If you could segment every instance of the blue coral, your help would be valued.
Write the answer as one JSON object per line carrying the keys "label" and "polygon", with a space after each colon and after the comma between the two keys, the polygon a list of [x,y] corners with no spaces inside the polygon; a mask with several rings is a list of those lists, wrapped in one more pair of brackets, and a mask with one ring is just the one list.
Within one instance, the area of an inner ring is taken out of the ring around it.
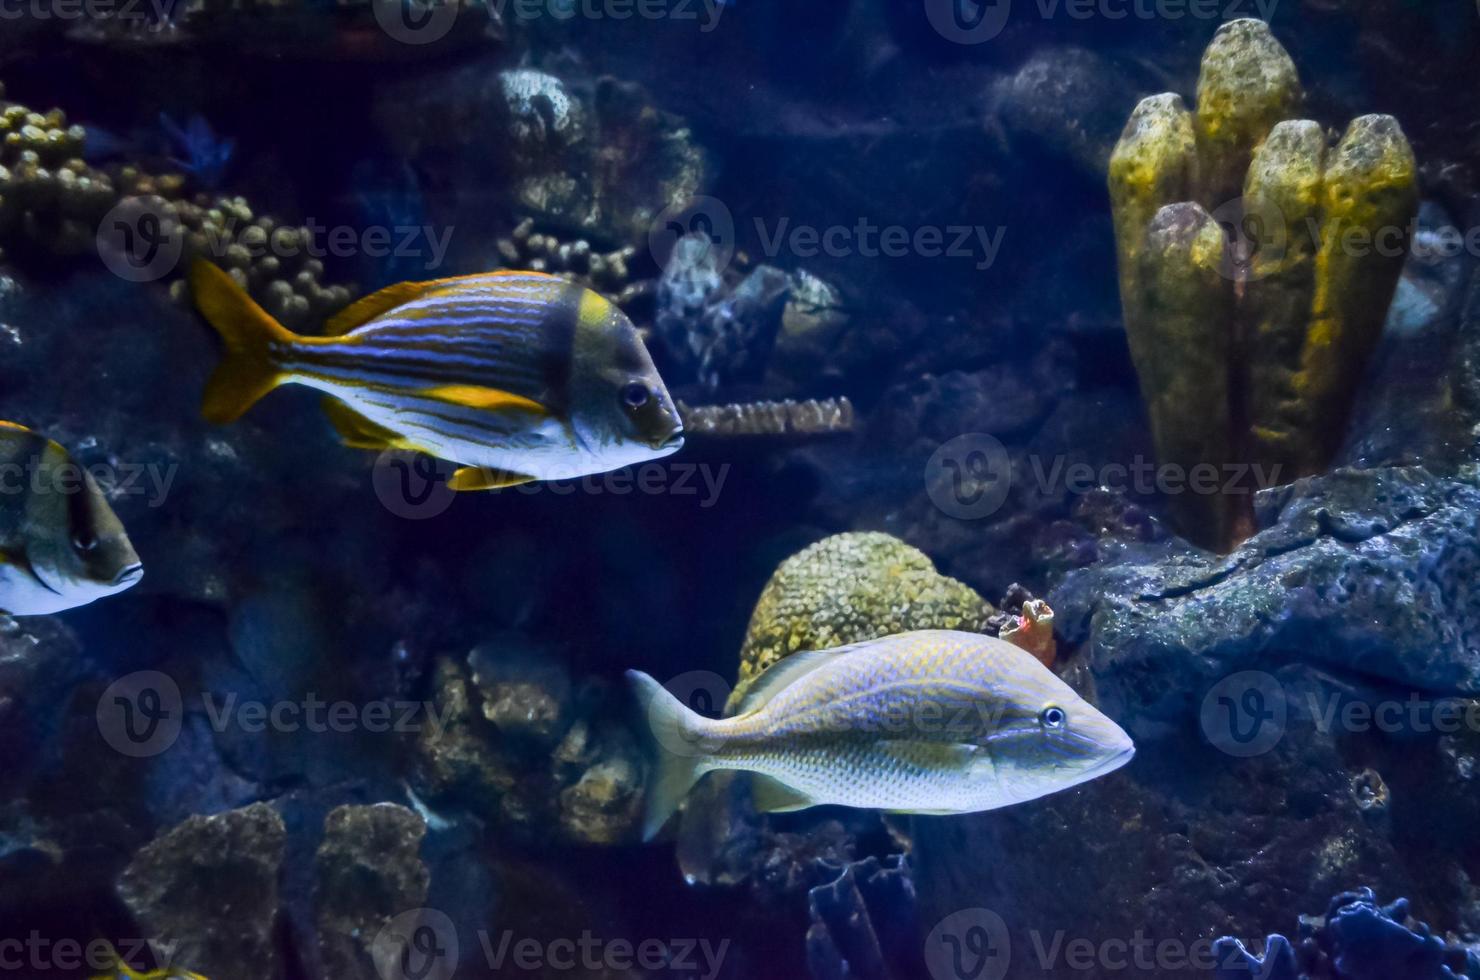
{"label": "blue coral", "polygon": [[1215,941],[1216,980],[1309,980],[1331,976],[1337,980],[1452,980],[1480,978],[1480,950],[1451,945],[1433,934],[1427,925],[1410,917],[1408,900],[1400,898],[1382,907],[1369,887],[1339,894],[1332,900],[1323,919],[1302,921],[1298,952],[1288,939],[1278,933],[1268,937],[1263,958],[1250,953],[1239,940],[1227,936]]}

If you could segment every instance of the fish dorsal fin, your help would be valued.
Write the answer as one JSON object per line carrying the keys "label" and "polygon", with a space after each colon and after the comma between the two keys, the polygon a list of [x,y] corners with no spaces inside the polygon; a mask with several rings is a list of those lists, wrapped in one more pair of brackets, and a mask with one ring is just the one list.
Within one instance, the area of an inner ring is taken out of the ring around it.
{"label": "fish dorsal fin", "polygon": [[341,336],[394,308],[410,302],[418,298],[440,282],[405,282],[389,286],[355,301],[325,322],[322,333],[326,336]]}
{"label": "fish dorsal fin", "polygon": [[800,652],[786,657],[765,670],[756,678],[742,700],[736,706],[735,715],[743,715],[761,709],[782,690],[836,658],[865,645],[860,643],[831,649]]}
{"label": "fish dorsal fin", "polygon": [[504,411],[520,411],[543,415],[549,414],[548,410],[541,402],[501,389],[477,385],[449,384],[426,389],[421,392],[424,396],[466,408],[497,412]]}
{"label": "fish dorsal fin", "polygon": [[398,448],[409,448],[400,435],[366,418],[338,398],[327,396],[321,401],[323,410],[344,444],[352,448],[379,450]]}
{"label": "fish dorsal fin", "polygon": [[555,279],[559,278],[547,274],[506,270],[494,271],[420,282],[404,282],[385,287],[352,303],[325,322],[322,333],[326,336],[341,336],[391,310],[420,298],[432,290],[477,280],[486,282],[499,277],[514,275]]}
{"label": "fish dorsal fin", "polygon": [[798,811],[817,805],[816,800],[773,777],[757,773],[752,773],[752,801],[758,813],[781,813]]}
{"label": "fish dorsal fin", "polygon": [[0,428],[21,432],[30,433],[32,430],[20,424],[10,421],[0,420]]}

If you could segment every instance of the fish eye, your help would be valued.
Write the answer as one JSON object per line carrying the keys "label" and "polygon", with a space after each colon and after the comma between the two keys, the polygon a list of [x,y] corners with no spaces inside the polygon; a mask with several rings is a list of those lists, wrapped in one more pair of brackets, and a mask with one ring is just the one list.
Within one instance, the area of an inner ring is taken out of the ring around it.
{"label": "fish eye", "polygon": [[1053,729],[1058,729],[1063,727],[1066,721],[1066,713],[1058,706],[1051,705],[1042,710],[1039,716],[1040,723],[1044,728]]}
{"label": "fish eye", "polygon": [[72,540],[72,544],[75,550],[80,553],[85,554],[94,550],[98,544],[98,540],[95,535],[88,531],[78,531],[73,534]]}
{"label": "fish eye", "polygon": [[641,382],[633,381],[623,386],[621,396],[624,403],[631,408],[640,408],[648,402],[651,396],[649,387]]}

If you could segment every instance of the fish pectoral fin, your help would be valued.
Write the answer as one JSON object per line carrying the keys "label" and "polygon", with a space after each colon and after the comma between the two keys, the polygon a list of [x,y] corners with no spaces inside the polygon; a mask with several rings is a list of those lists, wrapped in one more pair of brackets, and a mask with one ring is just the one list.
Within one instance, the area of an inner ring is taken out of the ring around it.
{"label": "fish pectoral fin", "polygon": [[818,805],[818,801],[773,777],[752,773],[752,799],[757,811],[761,813],[781,813],[798,811]]}
{"label": "fish pectoral fin", "polygon": [[322,408],[344,445],[354,448],[374,450],[382,450],[407,447],[403,438],[396,433],[370,420],[339,399],[330,396],[323,399]]}
{"label": "fish pectoral fin", "polygon": [[454,491],[470,491],[500,489],[520,485],[535,481],[535,477],[508,471],[491,468],[467,466],[460,468],[454,472],[447,482],[447,486]]}
{"label": "fish pectoral fin", "polygon": [[542,415],[550,414],[546,406],[532,399],[497,388],[476,385],[450,384],[425,389],[421,392],[423,396],[466,408],[490,411],[519,411]]}

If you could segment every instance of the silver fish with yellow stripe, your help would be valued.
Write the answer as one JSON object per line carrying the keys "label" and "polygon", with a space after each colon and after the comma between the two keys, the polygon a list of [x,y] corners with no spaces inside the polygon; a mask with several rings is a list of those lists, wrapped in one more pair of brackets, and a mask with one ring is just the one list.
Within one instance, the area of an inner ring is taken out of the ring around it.
{"label": "silver fish with yellow stripe", "polygon": [[388,287],[349,306],[325,325],[325,336],[294,335],[262,310],[229,274],[208,262],[196,261],[189,277],[196,305],[226,341],[227,355],[207,386],[202,413],[212,422],[230,422],[278,385],[296,382],[324,392],[326,412],[347,445],[361,448],[414,450],[461,464],[448,483],[457,490],[491,489],[536,480],[580,477],[669,455],[683,445],[683,430],[677,410],[635,327],[619,309],[594,292],[554,276],[528,272],[498,272]]}
{"label": "silver fish with yellow stripe", "polygon": [[143,576],[143,566],[118,518],[93,478],[55,441],[16,423],[0,421],[0,611],[16,616],[46,615],[81,606],[132,587]]}
{"label": "silver fish with yellow stripe", "polygon": [[962,813],[992,809],[1041,797],[1108,773],[1129,761],[1135,749],[1128,735],[1025,650],[996,638],[968,632],[929,630],[904,633],[835,649],[795,654],[769,668],[755,683],[733,718],[708,719],[691,711],[647,674],[628,672],[658,749],[643,823],[646,838],[656,835],[696,781],[713,770],[754,772],[754,800],[761,812],[783,812],[826,804],[924,814]]}

